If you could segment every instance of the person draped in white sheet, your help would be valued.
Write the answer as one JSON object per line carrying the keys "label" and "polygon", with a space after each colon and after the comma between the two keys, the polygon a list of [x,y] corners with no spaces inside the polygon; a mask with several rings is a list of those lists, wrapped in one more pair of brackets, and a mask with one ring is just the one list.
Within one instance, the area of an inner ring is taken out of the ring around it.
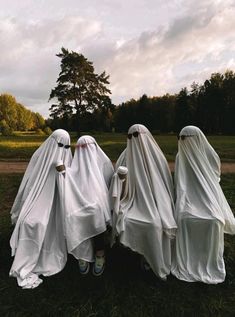
{"label": "person draped in white sheet", "polygon": [[38,275],[49,276],[55,274],[63,269],[67,259],[67,253],[62,224],[62,213],[56,183],[56,172],[55,167],[58,160],[62,160],[66,166],[70,165],[72,157],[70,147],[70,136],[65,130],[59,129],[52,133],[33,155],[28,165],[20,186],[11,211],[11,219],[15,227],[10,240],[10,244],[14,258],[12,266],[10,270],[10,276],[17,277],[18,285],[24,288],[36,288],[42,281]]}
{"label": "person draped in white sheet", "polygon": [[[113,226],[114,233],[119,236],[120,242],[134,251],[144,256],[155,274],[164,281],[170,272],[171,262],[171,239],[175,237],[176,228],[177,228],[173,215],[174,209],[174,198],[172,177],[165,157],[155,140],[147,128],[140,124],[135,124],[129,128],[127,139],[127,147],[120,156],[116,164],[117,171],[113,176],[111,189],[110,191],[113,198],[113,217],[114,221]],[[127,168],[128,172],[125,180],[124,174],[126,173],[123,167]]]}
{"label": "person draped in white sheet", "polygon": [[79,260],[79,266],[81,274],[88,274],[90,263],[95,261],[93,268],[93,275],[99,275],[103,273],[105,260],[104,253],[104,233],[107,229],[107,225],[111,223],[111,214],[108,192],[109,185],[113,174],[113,166],[110,160],[101,149],[93,137],[89,136],[83,136],[78,139],[75,149],[75,152],[71,167],[58,174],[58,181],[61,199],[64,204],[64,220],[65,227],[64,229],[69,253]]}
{"label": "person draped in white sheet", "polygon": [[211,284],[220,283],[224,281],[226,272],[223,258],[224,244],[224,233],[235,234],[235,219],[220,186],[220,160],[218,155],[209,143],[201,130],[194,126],[186,126],[181,131],[179,135],[178,148],[178,153],[176,157],[175,172],[176,200],[176,216],[178,227],[178,231],[176,242],[175,256],[173,260],[172,273],[178,278],[190,282],[198,281]]}

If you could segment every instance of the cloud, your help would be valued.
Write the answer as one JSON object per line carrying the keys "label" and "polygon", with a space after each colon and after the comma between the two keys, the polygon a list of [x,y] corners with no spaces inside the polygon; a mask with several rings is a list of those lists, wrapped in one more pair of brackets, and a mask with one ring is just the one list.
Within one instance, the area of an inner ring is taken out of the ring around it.
{"label": "cloud", "polygon": [[[137,98],[145,93],[151,96],[178,92],[181,87],[188,86],[194,81],[201,82],[210,76],[211,72],[223,71],[227,68],[235,69],[234,57],[235,47],[235,4],[234,0],[131,0],[127,2],[123,0],[104,1],[91,0],[78,4],[77,0],[70,0],[70,6],[65,0],[36,2],[31,0],[22,0],[21,5],[14,7],[12,3],[5,10],[5,14],[0,13],[0,55],[0,82],[1,92],[8,92],[12,94],[26,106],[47,116],[49,107],[48,98],[51,90],[55,85],[60,69],[60,60],[55,56],[60,50],[62,46],[83,54],[94,63],[96,72],[106,71],[110,76],[110,86],[114,103],[118,103],[131,98]],[[26,6],[31,9],[26,12]],[[16,12],[14,17],[11,12]]]}
{"label": "cloud", "polygon": [[59,59],[55,56],[63,46],[72,50],[79,51],[86,41],[93,40],[97,38],[101,30],[101,24],[96,21],[88,21],[84,18],[72,16],[60,18],[59,19],[38,21],[29,21],[26,23],[19,19],[10,17],[0,20],[0,26],[1,57],[0,62],[0,83],[2,92],[10,92],[18,98],[25,101],[25,105],[29,107],[39,103],[45,103],[44,109],[40,112],[47,115],[48,109],[47,101],[51,90],[54,86],[59,73]]}
{"label": "cloud", "polygon": [[[235,26],[235,7],[224,4],[214,6],[212,1],[207,1],[207,6],[199,6],[197,11],[193,2],[191,9],[188,7],[186,11],[187,15],[176,19],[168,25],[153,31],[144,32],[138,37],[126,42],[116,49],[115,53],[106,64],[106,68],[111,75],[111,89],[113,93],[118,99],[123,101],[127,96],[138,97],[143,93],[150,95],[158,95],[170,92],[176,92],[181,88],[189,85],[196,80],[205,80],[212,72],[219,71],[224,71],[229,67],[234,69],[234,63],[232,58],[235,52],[234,46],[235,42],[235,36],[234,32]],[[191,15],[187,14],[190,10]]]}

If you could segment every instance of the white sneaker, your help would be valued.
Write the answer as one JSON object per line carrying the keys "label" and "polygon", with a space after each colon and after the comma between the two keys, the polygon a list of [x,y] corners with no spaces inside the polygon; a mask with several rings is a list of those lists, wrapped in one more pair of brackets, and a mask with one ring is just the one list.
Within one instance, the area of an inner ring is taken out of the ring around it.
{"label": "white sneaker", "polygon": [[88,273],[90,268],[90,263],[84,260],[80,259],[78,260],[79,268],[80,273],[84,275]]}
{"label": "white sneaker", "polygon": [[95,258],[95,262],[93,266],[93,270],[92,271],[93,275],[98,276],[102,275],[103,271],[104,273],[105,263],[105,256],[96,256]]}

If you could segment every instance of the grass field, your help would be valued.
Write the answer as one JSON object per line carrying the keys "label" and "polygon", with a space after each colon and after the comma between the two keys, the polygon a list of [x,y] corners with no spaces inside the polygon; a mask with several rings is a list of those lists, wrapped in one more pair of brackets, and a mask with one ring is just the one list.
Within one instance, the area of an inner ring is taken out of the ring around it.
{"label": "grass field", "polygon": [[[227,275],[224,283],[216,285],[208,285],[200,283],[190,283],[182,282],[171,276],[164,282],[159,281],[154,275],[143,273],[139,267],[139,256],[124,248],[117,246],[107,252],[107,268],[102,277],[96,278],[91,275],[84,277],[79,275],[77,263],[71,256],[64,270],[57,275],[47,278],[43,278],[44,283],[34,290],[23,290],[18,287],[15,279],[7,277],[12,261],[10,254],[9,241],[12,230],[10,223],[9,212],[16,194],[23,174],[13,175],[1,174],[0,179],[0,276],[0,316],[18,316],[22,317],[35,316],[108,317],[160,317],[167,316],[172,317],[177,316],[186,317],[190,316],[201,317],[235,317],[235,237],[226,235],[225,244],[225,259]],[[222,177],[222,185],[225,194],[230,204],[235,212],[235,179],[234,174],[227,174]]]}
{"label": "grass field", "polygon": [[[5,137],[0,136],[0,160],[29,160],[33,153],[46,138],[46,136],[42,136],[31,134],[18,133],[17,136]],[[112,161],[116,161],[122,151],[126,146],[126,134],[116,133],[96,133],[91,136],[94,136],[98,143]],[[219,155],[223,162],[235,162],[235,136],[209,136],[208,139]],[[174,161],[177,150],[177,139],[175,135],[154,135],[156,140],[169,161]],[[72,137],[72,145],[76,144],[77,138],[73,132]]]}

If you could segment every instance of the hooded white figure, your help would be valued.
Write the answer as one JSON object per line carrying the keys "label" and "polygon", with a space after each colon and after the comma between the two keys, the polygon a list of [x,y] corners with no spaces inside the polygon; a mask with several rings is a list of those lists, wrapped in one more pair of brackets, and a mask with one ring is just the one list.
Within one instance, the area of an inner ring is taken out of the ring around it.
{"label": "hooded white figure", "polygon": [[60,190],[60,196],[64,206],[64,232],[67,243],[68,252],[73,255],[76,259],[83,260],[87,262],[94,262],[95,258],[93,243],[93,238],[107,230],[107,224],[111,224],[111,213],[108,190],[113,173],[113,166],[110,160],[101,149],[93,137],[89,136],[83,136],[78,139],[75,149],[75,152],[71,167],[58,174],[58,182]]}
{"label": "hooded white figure", "polygon": [[12,266],[10,270],[10,276],[17,277],[18,285],[24,288],[33,288],[38,286],[42,281],[38,276],[41,274],[48,276],[55,274],[63,269],[67,259],[67,254],[65,241],[63,231],[62,210],[59,201],[58,189],[56,185],[56,172],[55,167],[58,160],[62,160],[66,166],[70,165],[72,157],[70,147],[70,136],[65,130],[59,129],[52,133],[33,155],[29,163],[20,186],[14,203],[11,212],[12,223],[16,224],[10,240],[10,244],[14,258]]}
{"label": "hooded white figure", "polygon": [[[114,202],[113,209],[113,229],[116,235],[119,235],[120,242],[134,251],[144,256],[147,261],[156,275],[164,280],[170,272],[171,262],[171,239],[174,238],[177,226],[173,216],[174,210],[173,185],[172,179],[168,164],[166,159],[158,145],[148,129],[144,125],[136,124],[129,128],[127,142],[127,147],[120,156],[116,164],[117,171],[114,175],[112,180],[111,193]],[[124,166],[128,171],[125,182],[122,178],[125,172]]]}
{"label": "hooded white figure", "polygon": [[178,148],[178,153],[176,157],[175,175],[176,197],[176,215],[178,230],[176,241],[175,257],[173,259],[172,272],[177,278],[190,282],[198,281],[211,284],[216,284],[224,281],[226,272],[223,259],[224,243],[224,233],[235,234],[235,219],[220,186],[220,159],[200,129],[194,126],[187,126],[181,130],[179,137]]}

